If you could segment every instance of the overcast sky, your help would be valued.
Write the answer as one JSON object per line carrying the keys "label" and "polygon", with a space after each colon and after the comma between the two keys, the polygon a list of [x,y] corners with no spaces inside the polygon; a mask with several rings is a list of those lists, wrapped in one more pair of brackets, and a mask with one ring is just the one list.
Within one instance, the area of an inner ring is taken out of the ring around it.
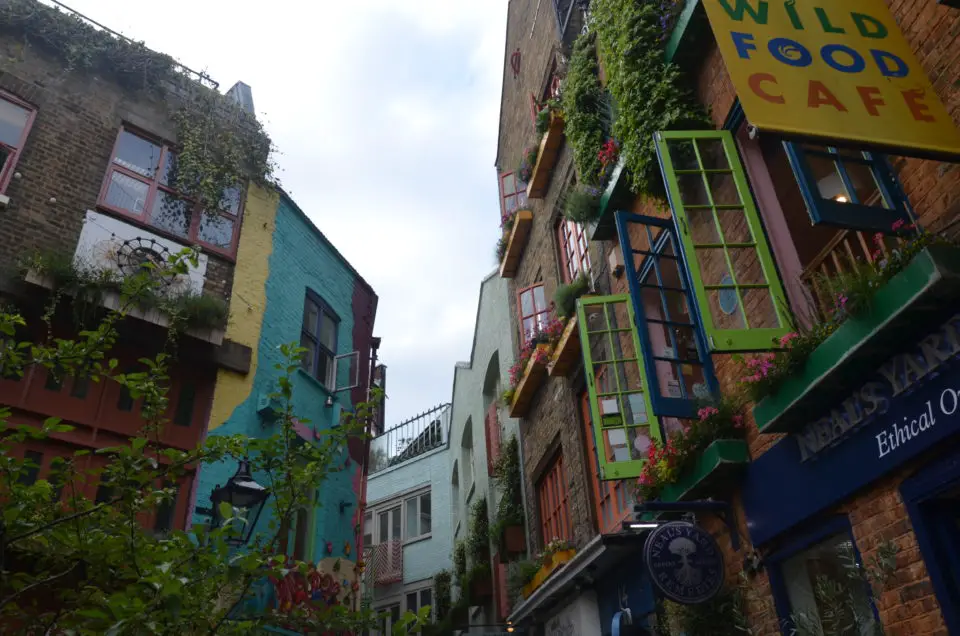
{"label": "overcast sky", "polygon": [[498,192],[494,167],[504,49],[506,0],[272,0],[264,3],[245,0],[64,0],[67,5],[95,20],[174,57],[186,66],[207,72],[226,90],[238,79],[251,85],[256,109],[279,150],[282,186],[375,290],[380,300],[375,333],[383,338],[381,361],[388,365],[388,426],[451,398],[453,363],[469,358],[481,278],[494,269],[493,247],[498,235]]}

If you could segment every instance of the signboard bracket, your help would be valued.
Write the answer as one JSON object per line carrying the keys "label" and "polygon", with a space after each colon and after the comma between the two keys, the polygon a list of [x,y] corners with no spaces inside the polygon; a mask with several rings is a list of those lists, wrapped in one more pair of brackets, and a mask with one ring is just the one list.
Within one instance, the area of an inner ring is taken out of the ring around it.
{"label": "signboard bracket", "polygon": [[712,500],[696,500],[698,501],[675,502],[662,502],[656,501],[634,504],[635,517],[639,520],[640,515],[650,512],[713,513],[725,523],[731,538],[731,545],[735,552],[740,550],[740,539],[732,506],[727,502]]}

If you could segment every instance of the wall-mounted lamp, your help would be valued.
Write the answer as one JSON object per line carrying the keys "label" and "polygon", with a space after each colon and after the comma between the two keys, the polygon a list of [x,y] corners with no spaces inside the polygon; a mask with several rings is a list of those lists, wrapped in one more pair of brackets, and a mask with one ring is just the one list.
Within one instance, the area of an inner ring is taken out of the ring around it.
{"label": "wall-mounted lamp", "polygon": [[334,404],[333,396],[332,395],[328,395],[325,402],[325,406],[328,407],[332,407]]}
{"label": "wall-mounted lamp", "polygon": [[264,506],[270,494],[269,489],[256,482],[251,473],[248,460],[244,459],[239,462],[238,470],[227,482],[223,487],[217,485],[211,495],[213,526],[218,527],[222,521],[220,513],[220,503],[226,503],[239,512],[240,517],[246,520],[235,535],[227,539],[228,543],[235,546],[245,545],[249,540]]}

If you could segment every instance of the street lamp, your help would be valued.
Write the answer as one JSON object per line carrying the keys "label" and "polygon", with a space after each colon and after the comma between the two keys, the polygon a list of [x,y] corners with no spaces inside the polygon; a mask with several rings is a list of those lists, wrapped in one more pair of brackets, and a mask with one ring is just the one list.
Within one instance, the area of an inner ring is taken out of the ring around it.
{"label": "street lamp", "polygon": [[227,482],[225,486],[217,486],[211,495],[213,522],[215,528],[222,520],[220,513],[220,504],[225,503],[229,505],[239,513],[246,521],[237,534],[227,539],[228,543],[235,546],[245,545],[250,539],[258,519],[269,496],[269,490],[255,481],[250,471],[249,461],[245,458],[240,460],[237,471]]}

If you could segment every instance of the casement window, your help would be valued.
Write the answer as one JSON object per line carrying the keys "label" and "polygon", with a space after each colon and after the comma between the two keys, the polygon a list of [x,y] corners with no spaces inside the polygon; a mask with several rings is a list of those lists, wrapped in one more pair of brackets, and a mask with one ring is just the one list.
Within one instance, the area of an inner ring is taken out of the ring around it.
{"label": "casement window", "polygon": [[526,190],[527,184],[519,180],[514,172],[503,172],[499,178],[499,182],[501,201],[501,211],[503,215],[509,214],[527,206]]}
{"label": "casement window", "polygon": [[373,520],[373,513],[369,511],[364,513],[363,522],[363,547],[374,545],[373,539],[374,535]]}
{"label": "casement window", "polygon": [[546,470],[537,487],[542,537],[544,545],[556,538],[568,540],[572,537],[569,515],[566,482],[562,455],[558,455],[550,467]]}
{"label": "casement window", "polygon": [[813,223],[835,226],[848,229],[877,231],[889,234],[894,223],[898,221],[908,224],[912,222],[908,202],[891,167],[884,156],[860,150],[821,146],[792,142],[782,142],[811,219]]}
{"label": "casement window", "polygon": [[488,475],[492,476],[494,473],[494,468],[500,454],[501,436],[501,430],[499,418],[498,402],[495,399],[489,406],[485,415],[485,422],[484,426],[485,430],[487,457],[487,465]]}
{"label": "casement window", "polygon": [[418,613],[421,608],[433,606],[432,588],[427,588],[421,590],[407,593],[405,600],[405,610],[409,612]]}
{"label": "casement window", "polygon": [[322,383],[327,388],[333,391],[335,379],[334,375],[337,346],[337,333],[340,320],[336,313],[315,293],[308,288],[305,299],[301,339],[301,346],[307,350],[302,360],[302,368]]}
{"label": "casement window", "polygon": [[402,523],[401,519],[402,509],[399,505],[389,509],[379,512],[377,516],[378,526],[378,543],[382,544],[391,541],[398,541],[402,540]]}
{"label": "casement window", "polygon": [[14,172],[19,158],[36,115],[36,110],[28,104],[0,90],[0,194],[4,193]]}
{"label": "casement window", "polygon": [[631,488],[630,482],[621,480],[611,481],[604,481],[601,474],[597,451],[597,447],[593,432],[590,401],[588,392],[584,392],[580,397],[581,413],[586,433],[588,458],[591,477],[591,483],[594,496],[594,503],[599,532],[603,534],[620,532],[622,528],[621,523],[632,514],[631,498],[629,493]]}
{"label": "casement window", "polygon": [[549,308],[542,283],[539,283],[530,287],[520,290],[518,294],[519,321],[521,330],[521,345],[525,346],[545,327],[549,319]]}
{"label": "casement window", "polygon": [[173,187],[173,178],[176,168],[176,155],[170,146],[150,139],[125,127],[120,130],[98,203],[101,207],[134,219],[166,235],[199,244],[209,250],[227,255],[235,254],[240,225],[242,191],[239,186],[224,191],[219,210],[202,210],[196,202],[179,194]]}
{"label": "casement window", "polygon": [[427,492],[407,499],[405,501],[406,533],[405,539],[413,539],[431,534],[431,493]]}
{"label": "casement window", "polygon": [[587,275],[591,269],[588,245],[589,241],[585,228],[579,223],[563,219],[559,222],[557,230],[561,265],[561,272],[564,282],[571,283],[582,274]]}

